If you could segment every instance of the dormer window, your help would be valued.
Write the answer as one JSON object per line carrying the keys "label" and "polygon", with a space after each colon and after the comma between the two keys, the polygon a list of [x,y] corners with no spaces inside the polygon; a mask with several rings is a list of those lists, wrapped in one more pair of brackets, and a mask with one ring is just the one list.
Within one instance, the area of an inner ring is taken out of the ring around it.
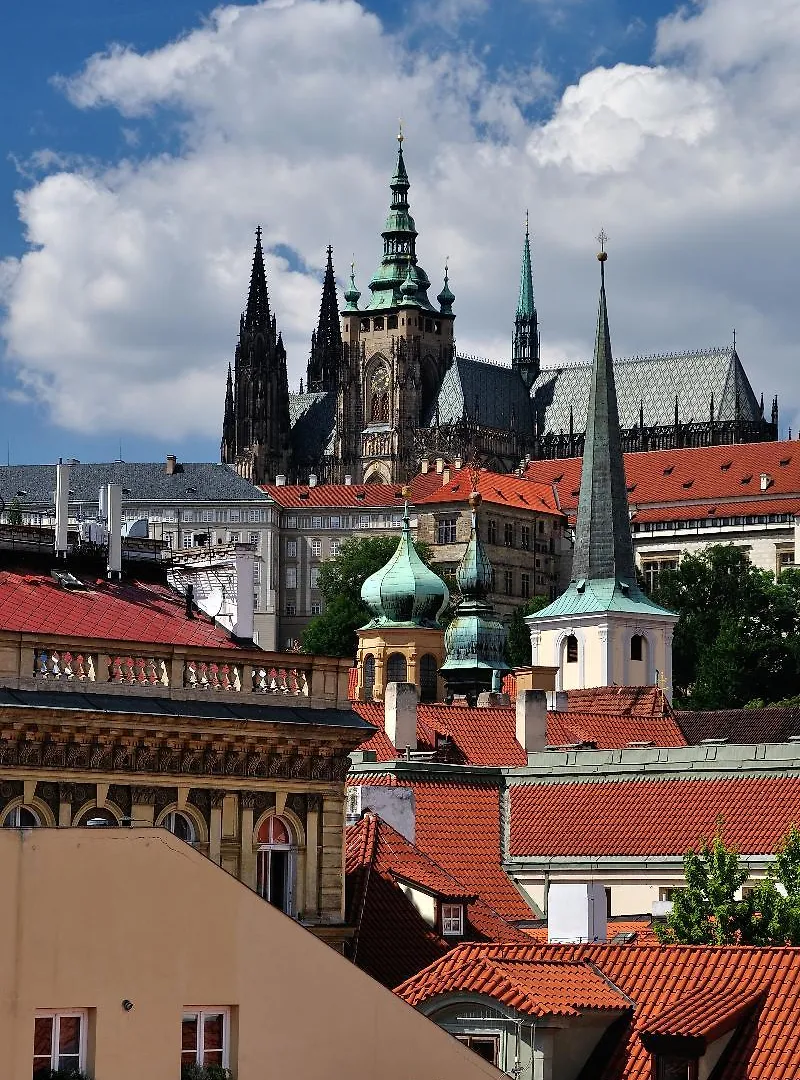
{"label": "dormer window", "polygon": [[655,1080],[697,1080],[698,1072],[698,1059],[692,1058],[658,1055],[656,1059]]}
{"label": "dormer window", "polygon": [[462,904],[444,903],[442,906],[442,932],[443,936],[449,936],[458,937],[463,936],[464,930],[464,910]]}

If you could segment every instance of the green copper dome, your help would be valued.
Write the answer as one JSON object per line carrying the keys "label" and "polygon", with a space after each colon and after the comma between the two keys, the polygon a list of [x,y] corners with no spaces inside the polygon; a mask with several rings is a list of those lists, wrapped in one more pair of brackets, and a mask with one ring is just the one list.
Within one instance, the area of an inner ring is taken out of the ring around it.
{"label": "green copper dome", "polygon": [[452,292],[449,286],[448,269],[447,263],[445,264],[444,283],[442,290],[437,296],[437,300],[440,306],[440,313],[448,315],[452,315],[452,306],[455,300],[455,296]]}
{"label": "green copper dome", "polygon": [[449,592],[444,582],[424,564],[417,553],[411,538],[408,508],[406,503],[401,539],[394,554],[386,565],[365,580],[360,595],[374,616],[367,626],[374,627],[390,625],[437,626],[437,619],[449,600]]}
{"label": "green copper dome", "polygon": [[482,690],[490,690],[496,681],[495,673],[500,676],[511,669],[505,659],[507,629],[484,598],[491,589],[492,572],[491,565],[476,531],[476,509],[480,502],[480,495],[474,491],[470,497],[472,508],[472,525],[470,539],[456,573],[461,596],[456,612],[445,633],[445,645],[446,659],[440,670],[446,682],[449,696],[465,694],[472,704]]}
{"label": "green copper dome", "polygon": [[345,310],[350,311],[358,311],[358,301],[361,295],[360,291],[357,288],[355,281],[355,264],[351,262],[351,270],[350,281],[347,289],[344,294],[344,298],[346,302]]}
{"label": "green copper dome", "polygon": [[414,304],[428,311],[435,311],[428,298],[427,291],[430,287],[430,281],[425,272],[418,264],[415,247],[417,232],[408,204],[408,190],[410,186],[402,152],[402,137],[400,137],[397,165],[391,181],[392,201],[383,232],[384,252],[381,262],[369,284],[372,295],[366,310],[385,310],[402,306],[409,295],[403,292],[403,286],[410,277],[415,286]]}

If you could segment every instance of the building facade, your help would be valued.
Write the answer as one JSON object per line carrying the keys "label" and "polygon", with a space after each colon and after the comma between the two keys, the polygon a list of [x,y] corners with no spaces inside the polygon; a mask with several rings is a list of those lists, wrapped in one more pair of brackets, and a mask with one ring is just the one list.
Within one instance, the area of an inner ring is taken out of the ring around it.
{"label": "building facade", "polygon": [[[331,248],[327,255],[318,323],[312,338],[305,385],[296,394],[288,389],[285,348],[268,297],[261,232],[258,228],[247,305],[241,317],[233,367],[228,368],[220,458],[255,483],[272,483],[281,475],[300,483],[313,473],[321,483],[410,481],[426,458],[477,460],[495,472],[513,472],[527,459],[572,457],[583,452],[591,368],[586,362],[549,369],[540,367],[539,317],[535,305],[529,231],[525,231],[518,301],[511,331],[510,364],[498,364],[457,354],[454,330],[455,298],[445,264],[441,292],[430,298],[431,281],[417,258],[417,230],[408,199],[410,184],[401,138],[396,167],[390,183],[391,200],[382,235],[383,252],[365,297],[357,287],[353,268],[339,309]],[[778,438],[778,404],[774,399],[769,419],[754,393],[734,345],[724,348],[620,360],[615,365],[619,396],[622,448],[634,451],[769,440]]]}

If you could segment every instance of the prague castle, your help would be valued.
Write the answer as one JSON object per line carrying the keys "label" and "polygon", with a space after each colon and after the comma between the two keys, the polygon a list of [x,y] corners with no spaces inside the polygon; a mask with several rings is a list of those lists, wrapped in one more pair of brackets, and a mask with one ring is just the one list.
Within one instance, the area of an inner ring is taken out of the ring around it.
{"label": "prague castle", "polygon": [[[422,459],[475,460],[498,472],[512,472],[528,459],[576,457],[583,453],[591,367],[588,363],[542,368],[528,229],[524,236],[520,286],[508,365],[460,356],[454,339],[455,299],[445,265],[442,287],[433,301],[431,281],[417,258],[417,229],[409,207],[409,178],[404,159],[401,134],[391,189],[391,204],[383,231],[383,254],[365,296],[358,289],[353,268],[340,308],[329,247],[318,324],[312,336],[306,379],[297,393],[289,390],[285,347],[269,302],[261,234],[258,228],[246,310],[241,317],[233,367],[229,364],[220,457],[253,483],[268,483],[283,475],[290,484],[316,475],[318,482],[401,482],[418,473]],[[778,436],[778,404],[774,398],[769,419],[751,386],[734,346],[614,361],[623,448],[627,452],[775,440]]]}

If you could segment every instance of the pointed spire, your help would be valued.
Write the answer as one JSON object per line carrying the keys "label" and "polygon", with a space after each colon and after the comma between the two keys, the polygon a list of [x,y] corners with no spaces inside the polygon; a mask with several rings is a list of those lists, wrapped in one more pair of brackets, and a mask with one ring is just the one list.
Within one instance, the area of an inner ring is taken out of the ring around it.
{"label": "pointed spire", "polygon": [[256,231],[256,241],[253,259],[249,291],[246,312],[244,318],[244,328],[253,331],[265,331],[269,329],[271,321],[262,242],[262,227],[258,225]]}
{"label": "pointed spire", "polygon": [[442,290],[437,296],[437,300],[440,306],[440,310],[441,314],[452,315],[452,306],[455,300],[455,296],[449,288],[448,263],[446,259],[444,273],[444,284]]}
{"label": "pointed spire", "polygon": [[318,325],[312,337],[311,353],[307,371],[307,390],[312,391],[330,391],[336,389],[342,353],[342,342],[335,277],[332,260],[332,246],[327,247],[327,259],[324,277]]}
{"label": "pointed spire", "polygon": [[349,284],[347,289],[344,294],[344,298],[346,302],[345,311],[358,311],[358,304],[361,294],[356,285],[355,278],[355,263],[353,259],[351,263],[351,271]]}
{"label": "pointed spire", "polygon": [[538,318],[535,306],[533,289],[528,212],[526,210],[525,231],[520,278],[520,284],[512,346],[512,368],[518,370],[527,388],[531,388],[539,373],[539,341]]}
{"label": "pointed spire", "polygon": [[601,277],[595,350],[592,371],[576,530],[576,536],[572,575],[573,581],[611,579],[632,587],[636,586],[635,566],[628,511],[628,505],[606,301],[604,270],[607,254],[604,248],[606,236],[600,233],[601,250],[599,254]]}
{"label": "pointed spire", "polygon": [[528,210],[526,210],[525,232],[521,270],[519,296],[517,310],[517,316],[532,317],[535,312],[530,246]]}

